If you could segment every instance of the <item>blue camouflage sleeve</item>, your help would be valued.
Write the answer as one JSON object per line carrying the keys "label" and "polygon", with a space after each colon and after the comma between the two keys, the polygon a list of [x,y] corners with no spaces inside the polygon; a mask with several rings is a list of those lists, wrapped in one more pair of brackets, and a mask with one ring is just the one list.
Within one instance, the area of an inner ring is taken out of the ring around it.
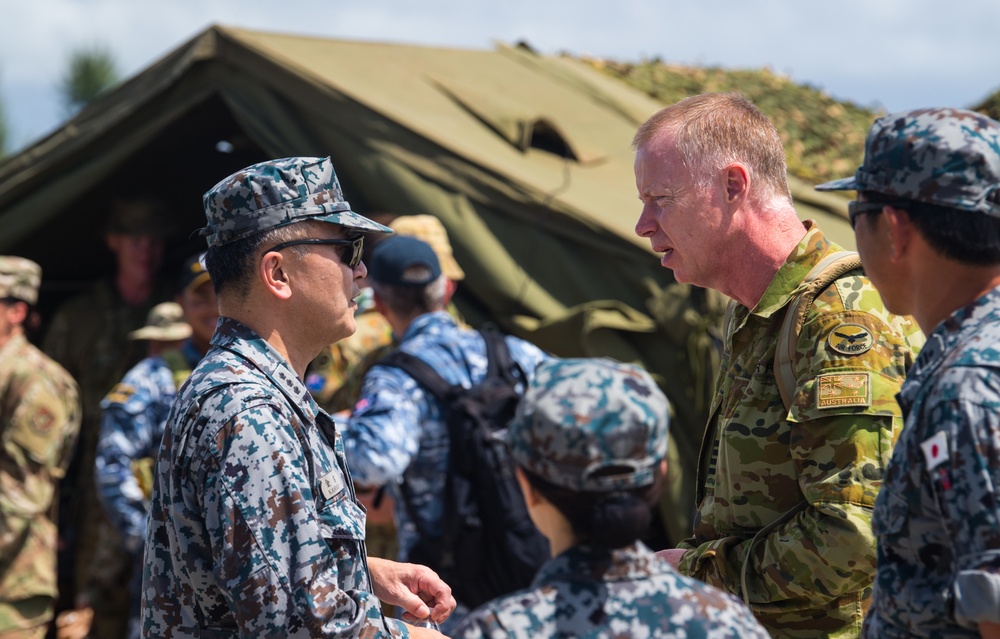
{"label": "blue camouflage sleeve", "polygon": [[425,392],[415,381],[398,368],[376,365],[365,376],[361,397],[343,431],[345,450],[354,479],[358,484],[379,485],[400,481],[419,449],[422,432],[420,420],[421,403],[426,403]]}
{"label": "blue camouflage sleeve", "polygon": [[219,432],[202,483],[208,539],[213,540],[214,571],[223,587],[241,636],[300,636],[303,631],[314,637],[371,637],[408,636],[406,629],[392,620],[383,620],[379,601],[371,592],[363,549],[365,514],[352,497],[346,477],[330,447],[317,442],[316,428],[272,405],[247,406]]}
{"label": "blue camouflage sleeve", "polygon": [[952,385],[945,397],[956,398],[942,400],[929,407],[929,416],[926,423],[935,425],[937,433],[924,443],[932,443],[946,432],[949,454],[948,461],[934,466],[928,461],[928,471],[944,523],[948,528],[955,560],[954,605],[956,620],[969,628],[983,622],[1000,623],[1000,481],[1000,394],[991,369],[960,369],[952,369],[943,381],[943,386]]}
{"label": "blue camouflage sleeve", "polygon": [[[141,554],[145,541],[148,501],[133,471],[132,462],[155,454],[159,442],[151,440],[162,431],[160,424],[165,418],[169,403],[164,406],[157,405],[155,388],[158,378],[156,368],[138,367],[121,381],[102,401],[103,413],[95,460],[95,479],[99,496],[111,523],[122,536],[126,550],[136,556]],[[172,391],[167,399],[173,399]]]}

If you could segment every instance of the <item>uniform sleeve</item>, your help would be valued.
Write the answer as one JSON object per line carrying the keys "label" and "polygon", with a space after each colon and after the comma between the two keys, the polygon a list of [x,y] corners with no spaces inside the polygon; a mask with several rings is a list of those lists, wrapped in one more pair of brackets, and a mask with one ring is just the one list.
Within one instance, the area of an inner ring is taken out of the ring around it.
{"label": "uniform sleeve", "polygon": [[871,524],[873,505],[902,422],[895,396],[915,355],[897,326],[890,326],[878,317],[862,311],[842,311],[834,313],[814,313],[801,331],[795,369],[797,386],[787,419],[789,425],[788,452],[794,464],[800,503],[772,528],[764,528],[755,538],[733,537],[717,539],[695,548],[689,541],[680,569],[688,574],[741,596],[743,576],[746,568],[746,595],[753,604],[795,600],[810,608],[852,592],[864,591],[873,581],[876,568],[876,546]]}
{"label": "uniform sleeve", "polygon": [[947,528],[955,563],[955,577],[953,587],[955,620],[969,628],[983,622],[1000,623],[1000,482],[1000,413],[996,410],[1000,397],[996,381],[988,379],[995,371],[988,369],[963,369],[952,377],[958,401],[942,401],[929,408],[928,422],[948,435],[949,460],[928,469],[944,524]]}
{"label": "uniform sleeve", "polygon": [[302,442],[312,425],[303,425],[296,417],[267,404],[244,408],[217,439],[217,448],[203,480],[205,517],[216,574],[242,636],[335,637],[408,637],[404,624],[383,618],[379,600],[370,591],[364,554],[364,512],[354,501],[347,479],[334,457]]}
{"label": "uniform sleeve", "polygon": [[358,484],[379,485],[400,481],[419,449],[422,432],[420,415],[430,409],[423,390],[414,380],[397,368],[376,365],[366,374],[360,399],[355,406],[354,411],[343,432],[346,455],[354,479]]}
{"label": "uniform sleeve", "polygon": [[160,418],[156,415],[148,393],[136,398],[137,388],[122,382],[112,390],[102,403],[104,407],[95,461],[95,476],[99,496],[111,523],[122,536],[126,549],[134,555],[140,554],[145,541],[148,501],[133,469],[133,463],[151,454],[150,442],[144,441],[158,428],[154,422]]}

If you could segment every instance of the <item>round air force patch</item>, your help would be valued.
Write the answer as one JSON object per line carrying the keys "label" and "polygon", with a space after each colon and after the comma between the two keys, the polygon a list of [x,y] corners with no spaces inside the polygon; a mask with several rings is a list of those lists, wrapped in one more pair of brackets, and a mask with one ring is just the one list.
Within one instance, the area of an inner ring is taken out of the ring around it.
{"label": "round air force patch", "polygon": [[838,326],[828,335],[828,343],[831,349],[845,355],[858,355],[866,352],[871,349],[874,343],[873,333],[866,327],[860,324],[846,323]]}

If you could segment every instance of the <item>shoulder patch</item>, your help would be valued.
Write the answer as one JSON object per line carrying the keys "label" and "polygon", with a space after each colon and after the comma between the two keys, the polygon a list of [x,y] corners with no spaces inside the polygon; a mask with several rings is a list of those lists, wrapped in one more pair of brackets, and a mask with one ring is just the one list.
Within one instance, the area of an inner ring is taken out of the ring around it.
{"label": "shoulder patch", "polygon": [[136,389],[134,386],[127,384],[119,383],[104,397],[105,401],[111,404],[124,404],[130,397],[136,393]]}
{"label": "shoulder patch", "polygon": [[834,328],[827,337],[828,345],[832,350],[845,355],[861,355],[871,349],[874,344],[874,337],[870,329],[860,324],[852,323],[844,323]]}
{"label": "shoulder patch", "polygon": [[869,372],[853,372],[849,373],[829,373],[818,375],[816,384],[817,408],[822,409],[849,406],[861,406],[866,407],[871,405],[871,381]]}

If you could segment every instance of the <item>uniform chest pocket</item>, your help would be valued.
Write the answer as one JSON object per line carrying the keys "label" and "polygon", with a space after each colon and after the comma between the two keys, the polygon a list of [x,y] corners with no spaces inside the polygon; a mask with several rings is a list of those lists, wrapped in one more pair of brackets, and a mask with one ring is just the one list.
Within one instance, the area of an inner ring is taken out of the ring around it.
{"label": "uniform chest pocket", "polygon": [[319,513],[321,533],[324,539],[339,542],[354,540],[360,542],[365,539],[365,527],[366,515],[364,510],[350,498],[349,492],[344,488],[340,493],[324,503]]}

